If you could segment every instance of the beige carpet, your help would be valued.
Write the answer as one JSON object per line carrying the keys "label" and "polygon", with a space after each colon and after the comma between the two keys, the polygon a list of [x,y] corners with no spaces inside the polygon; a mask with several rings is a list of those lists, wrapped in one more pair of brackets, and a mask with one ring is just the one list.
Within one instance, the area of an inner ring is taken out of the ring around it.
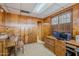
{"label": "beige carpet", "polygon": [[16,55],[21,56],[55,56],[51,51],[44,47],[44,45],[40,43],[31,43],[33,44],[28,44],[24,46],[24,53],[21,52],[23,51],[18,52],[18,54]]}

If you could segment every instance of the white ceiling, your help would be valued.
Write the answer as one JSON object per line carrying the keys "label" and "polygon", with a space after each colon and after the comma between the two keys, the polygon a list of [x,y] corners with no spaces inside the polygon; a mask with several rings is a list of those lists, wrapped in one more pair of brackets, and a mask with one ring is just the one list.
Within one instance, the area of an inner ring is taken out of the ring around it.
{"label": "white ceiling", "polygon": [[[70,6],[74,4],[70,3],[51,3],[52,5],[48,7],[47,6],[47,10],[46,8],[43,12],[40,13],[39,11],[39,13],[35,12],[32,11],[36,8],[34,7],[39,3],[20,3],[22,4],[18,3],[3,3],[1,4],[2,6],[6,11],[7,12],[13,13],[16,14],[20,14],[20,10],[23,10],[31,12],[29,14],[25,13],[22,13],[21,11],[21,15],[31,16],[35,17],[42,18],[46,17],[54,13],[63,8],[69,7]],[[43,7],[42,9],[44,9]],[[47,2],[47,4],[48,4],[48,3]]]}

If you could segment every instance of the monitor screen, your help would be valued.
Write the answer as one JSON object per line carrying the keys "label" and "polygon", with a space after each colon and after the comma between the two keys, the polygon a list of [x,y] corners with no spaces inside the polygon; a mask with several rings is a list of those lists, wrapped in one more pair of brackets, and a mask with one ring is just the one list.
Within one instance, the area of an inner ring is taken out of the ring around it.
{"label": "monitor screen", "polygon": [[60,38],[65,40],[66,38],[67,40],[67,34],[63,33],[61,33],[60,36]]}

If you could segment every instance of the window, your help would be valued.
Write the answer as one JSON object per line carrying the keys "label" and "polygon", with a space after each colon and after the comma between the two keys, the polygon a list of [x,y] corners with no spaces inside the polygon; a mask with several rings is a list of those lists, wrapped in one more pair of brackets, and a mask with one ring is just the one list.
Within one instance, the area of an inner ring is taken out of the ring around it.
{"label": "window", "polygon": [[58,24],[58,16],[53,18],[52,19],[52,25],[54,25]]}
{"label": "window", "polygon": [[70,12],[66,12],[66,13],[59,15],[59,24],[68,23],[72,22],[71,21],[71,13]]}
{"label": "window", "polygon": [[65,21],[63,21],[64,15],[59,15],[59,24],[65,23]]}
{"label": "window", "polygon": [[67,13],[66,16],[67,16],[66,23],[70,23],[71,21],[71,13]]}
{"label": "window", "polygon": [[59,15],[53,18],[52,19],[52,25],[60,24],[69,23],[71,22],[71,12],[66,12],[64,13]]}

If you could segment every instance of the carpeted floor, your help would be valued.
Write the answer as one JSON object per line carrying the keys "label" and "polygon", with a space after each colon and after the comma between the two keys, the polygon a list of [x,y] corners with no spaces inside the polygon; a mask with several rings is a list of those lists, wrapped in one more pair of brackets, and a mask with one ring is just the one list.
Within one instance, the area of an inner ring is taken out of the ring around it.
{"label": "carpeted floor", "polygon": [[18,54],[16,55],[21,56],[55,56],[52,52],[45,47],[44,46],[43,44],[39,43],[31,43],[33,44],[28,44],[24,46],[24,53],[21,52],[23,51],[18,52]]}

